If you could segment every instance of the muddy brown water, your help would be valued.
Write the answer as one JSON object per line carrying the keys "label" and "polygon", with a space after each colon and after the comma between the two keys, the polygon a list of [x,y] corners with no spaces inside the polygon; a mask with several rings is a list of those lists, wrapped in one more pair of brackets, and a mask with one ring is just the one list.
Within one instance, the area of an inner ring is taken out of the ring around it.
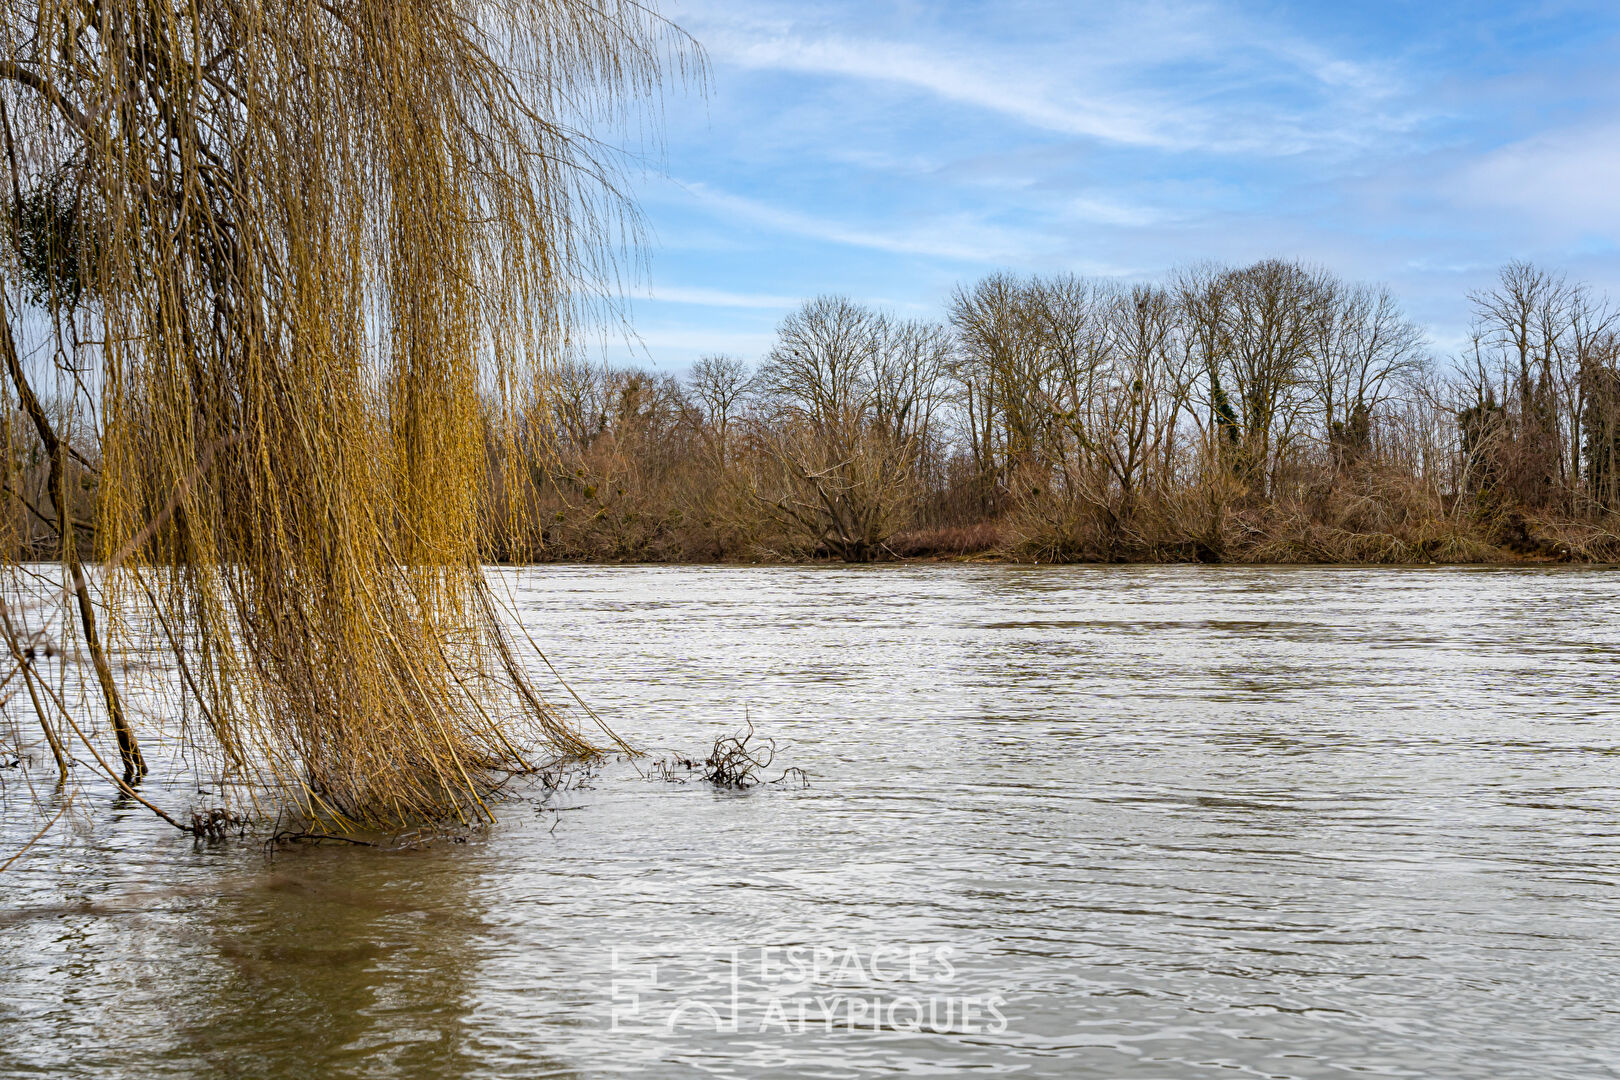
{"label": "muddy brown water", "polygon": [[[849,1077],[952,1074],[1132,1078],[1514,1077],[1581,1080],[1620,1073],[1620,573],[1577,570],[927,567],[912,568],[544,568],[504,574],[529,628],[586,701],[637,743],[693,757],[747,719],[781,746],[771,777],[794,765],[812,778],[736,794],[647,777],[615,761],[563,792],[523,792],[488,833],[405,851],[321,848],[268,855],[255,842],[193,843],[90,788],[87,818],[51,835],[0,876],[0,1077]],[[38,826],[11,770],[0,836],[7,857]]]}

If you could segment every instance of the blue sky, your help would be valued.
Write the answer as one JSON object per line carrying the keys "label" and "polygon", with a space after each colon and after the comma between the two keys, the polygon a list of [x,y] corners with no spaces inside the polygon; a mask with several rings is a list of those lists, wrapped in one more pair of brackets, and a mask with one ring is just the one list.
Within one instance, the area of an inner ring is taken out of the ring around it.
{"label": "blue sky", "polygon": [[1620,287],[1620,0],[1287,3],[1051,0],[671,0],[662,9],[705,45],[713,69],[707,94],[672,92],[663,105],[664,145],[636,186],[651,229],[647,268],[632,309],[640,362],[675,371],[711,351],[758,359],[782,316],[805,297],[837,291],[914,316],[938,317],[953,285],[999,269],[1153,278],[1182,263],[1288,256],[1324,265],[1350,279],[1389,282],[1444,353],[1457,343],[1469,320],[1465,293],[1488,283],[1501,262],[1519,256],[1563,268],[1609,293]]}

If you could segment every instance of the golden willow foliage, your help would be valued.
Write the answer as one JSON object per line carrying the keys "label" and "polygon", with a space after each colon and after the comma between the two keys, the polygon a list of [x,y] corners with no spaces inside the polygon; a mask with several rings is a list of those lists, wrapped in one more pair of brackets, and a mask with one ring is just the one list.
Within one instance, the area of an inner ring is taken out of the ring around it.
{"label": "golden willow foliage", "polygon": [[[545,373],[568,354],[590,314],[577,298],[614,292],[615,255],[635,234],[634,211],[618,191],[614,153],[584,133],[594,124],[633,121],[670,74],[702,62],[690,40],[644,5],[613,0],[4,0],[3,85],[14,208],[40,207],[59,235],[31,289],[56,322],[78,320],[99,373],[102,420],[96,539],[99,557],[122,565],[103,582],[114,626],[156,615],[205,730],[190,735],[245,779],[290,787],[306,813],[371,826],[488,813],[480,797],[493,770],[522,767],[529,748],[589,753],[593,743],[547,709],[528,685],[479,567],[480,533],[479,506],[490,442],[514,443],[543,390]],[[8,342],[30,272],[28,243],[16,244],[7,273]],[[125,772],[143,771],[130,730]],[[109,711],[121,712],[112,679],[103,680]]]}

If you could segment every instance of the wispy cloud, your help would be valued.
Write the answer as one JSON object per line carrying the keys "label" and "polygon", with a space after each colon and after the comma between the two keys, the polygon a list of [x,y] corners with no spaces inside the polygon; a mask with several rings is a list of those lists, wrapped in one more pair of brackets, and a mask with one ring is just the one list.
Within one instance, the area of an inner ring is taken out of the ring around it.
{"label": "wispy cloud", "polygon": [[[1037,129],[1116,145],[1172,151],[1251,152],[1289,154],[1313,147],[1362,145],[1376,133],[1407,130],[1417,122],[1413,109],[1386,108],[1401,84],[1387,66],[1358,61],[1287,33],[1279,25],[1253,26],[1236,9],[1206,4],[1136,3],[1091,9],[1083,40],[990,39],[965,27],[957,31],[908,25],[909,37],[873,29],[858,36],[840,32],[825,8],[808,7],[796,16],[764,2],[741,12],[733,5],[711,3],[700,9],[701,38],[721,65],[886,83],[929,94],[940,100],[1002,116]],[[1292,101],[1270,92],[1288,82],[1298,91]],[[1037,23],[1051,14],[1027,13]],[[1175,69],[1177,78],[1163,79],[1166,69]]]}
{"label": "wispy cloud", "polygon": [[785,309],[794,307],[801,303],[800,298],[777,295],[747,293],[708,288],[673,285],[658,285],[645,294],[641,299],[665,303],[722,308],[753,309]]}
{"label": "wispy cloud", "polygon": [[1035,82],[937,51],[895,41],[850,40],[834,36],[812,38],[791,34],[752,38],[723,33],[709,44],[716,57],[743,66],[857,78],[896,83],[932,93],[940,98],[1006,115],[1036,127],[1065,134],[1090,137],[1128,145],[1172,147],[1184,141],[1166,130],[1162,112],[1143,106],[1070,94],[1059,97]]}
{"label": "wispy cloud", "polygon": [[897,254],[930,257],[979,264],[1029,256],[1042,246],[1039,237],[1031,233],[994,226],[965,214],[902,229],[860,226],[784,208],[760,200],[721,191],[701,182],[688,182],[682,186],[699,202],[721,217],[825,242]]}
{"label": "wispy cloud", "polygon": [[1119,227],[1135,227],[1159,224],[1172,219],[1175,215],[1154,207],[1138,204],[1104,196],[1081,195],[1075,197],[1068,202],[1066,209],[1071,217],[1079,221]]}

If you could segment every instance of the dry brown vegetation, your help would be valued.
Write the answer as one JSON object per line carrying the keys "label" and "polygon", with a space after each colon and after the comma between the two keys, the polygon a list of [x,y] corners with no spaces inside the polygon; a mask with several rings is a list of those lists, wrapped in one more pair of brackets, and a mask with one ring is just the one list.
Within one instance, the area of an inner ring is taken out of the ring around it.
{"label": "dry brown vegetation", "polygon": [[944,325],[901,321],[835,296],[814,300],[782,322],[776,345],[756,368],[724,356],[702,360],[685,380],[654,372],[571,366],[524,439],[522,489],[488,493],[491,516],[514,499],[537,509],[534,529],[489,553],[504,559],[751,560],[1003,557],[1045,561],[1442,562],[1620,559],[1620,394],[1614,312],[1580,286],[1524,263],[1505,266],[1495,287],[1471,298],[1477,316],[1470,354],[1441,364],[1387,289],[1348,284],[1322,271],[1274,259],[1243,268],[1195,267],[1158,284],[1121,285],[1072,277],[993,276],[957,290]]}

